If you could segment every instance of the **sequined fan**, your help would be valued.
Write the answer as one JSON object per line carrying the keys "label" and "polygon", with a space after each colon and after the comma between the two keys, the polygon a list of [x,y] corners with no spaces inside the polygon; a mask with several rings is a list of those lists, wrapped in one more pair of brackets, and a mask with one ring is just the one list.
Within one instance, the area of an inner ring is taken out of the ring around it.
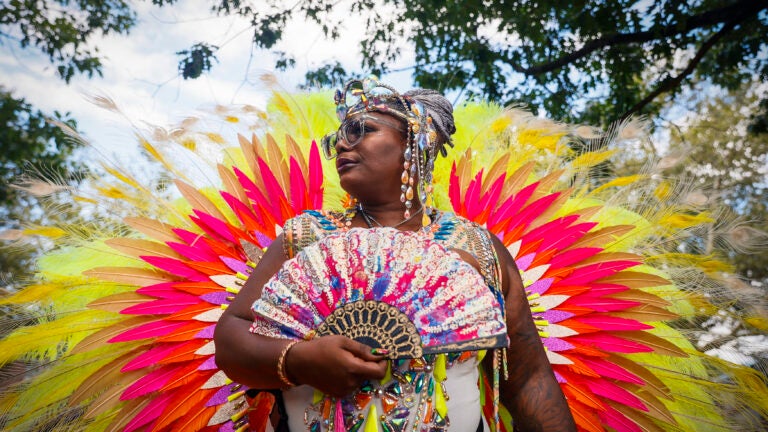
{"label": "sequined fan", "polygon": [[273,337],[304,339],[326,334],[344,334],[371,346],[388,349],[390,358],[417,358],[427,354],[488,349],[507,345],[506,326],[497,300],[477,271],[469,264],[422,233],[401,232],[391,228],[370,229],[356,229],[332,235],[305,249],[289,262],[265,285],[262,298],[254,303],[253,309],[257,316],[251,331]]}

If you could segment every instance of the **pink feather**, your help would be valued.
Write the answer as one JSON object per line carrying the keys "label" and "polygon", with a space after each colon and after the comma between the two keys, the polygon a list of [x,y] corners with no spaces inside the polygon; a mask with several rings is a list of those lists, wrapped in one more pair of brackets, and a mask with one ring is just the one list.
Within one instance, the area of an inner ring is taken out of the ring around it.
{"label": "pink feather", "polygon": [[237,241],[236,237],[233,235],[232,231],[226,223],[200,210],[195,209],[193,211],[197,217],[189,217],[201,228],[215,238],[217,237],[222,238],[228,241],[236,243]]}
{"label": "pink feather", "polygon": [[597,348],[608,352],[625,353],[652,352],[653,349],[639,343],[601,332],[597,333],[593,333],[570,336],[568,340]]}
{"label": "pink feather", "polygon": [[588,388],[595,394],[633,408],[643,411],[649,411],[645,404],[638,398],[628,391],[621,387],[606,380],[600,379],[595,379],[591,380],[584,380]]}
{"label": "pink feather", "polygon": [[162,320],[158,320],[127,330],[112,338],[108,342],[113,343],[130,341],[163,336],[170,334],[175,330],[186,325],[186,322],[175,322]]}
{"label": "pink feather", "polygon": [[578,240],[580,239],[593,228],[597,225],[597,223],[591,222],[587,222],[571,226],[563,230],[557,238],[552,239],[552,243],[546,245],[547,250],[562,250],[568,248]]}
{"label": "pink feather", "polygon": [[196,232],[189,231],[181,228],[174,228],[173,232],[188,245],[192,247],[203,247],[207,248],[207,245],[204,244],[202,240],[204,238],[204,234]]}
{"label": "pink feather", "polygon": [[454,213],[458,214],[462,214],[461,203],[461,194],[458,176],[456,175],[457,167],[455,162],[453,162],[451,169],[449,181],[449,188],[448,192],[450,201],[451,202]]}
{"label": "pink feather", "polygon": [[137,356],[125,365],[120,371],[125,372],[144,368],[158,363],[180,345],[182,343],[162,343]]}
{"label": "pink feather", "polygon": [[309,204],[309,199],[307,187],[301,168],[295,158],[291,157],[289,161],[290,185],[290,204],[295,214],[299,214],[303,210],[307,208]]}
{"label": "pink feather", "polygon": [[578,269],[570,276],[560,281],[561,285],[584,285],[594,281],[614,274],[625,269],[638,265],[640,263],[633,261],[625,261],[614,261],[606,263],[599,263],[582,267]]}
{"label": "pink feather", "polygon": [[610,298],[593,295],[592,291],[584,294],[571,297],[567,302],[568,305],[578,306],[591,308],[597,312],[605,312],[618,311],[641,305],[640,302]]}
{"label": "pink feather", "polygon": [[186,265],[183,261],[174,258],[170,258],[154,256],[140,256],[141,259],[155,267],[166,271],[172,274],[186,279],[192,281],[204,281],[209,279],[206,275],[195,270]]}
{"label": "pink feather", "polygon": [[[580,217],[577,215],[572,215],[570,216],[562,217],[548,222],[526,233],[521,239],[523,243],[525,243],[539,239],[543,239],[546,245],[553,243],[556,239],[560,238],[564,230],[565,230]],[[547,246],[548,250],[553,248]]]}
{"label": "pink feather", "polygon": [[488,226],[494,231],[496,231],[496,226],[501,223],[510,221],[516,217],[516,215],[532,195],[538,186],[538,182],[537,182],[523,188],[516,194],[510,197],[495,211],[491,212],[488,221]]}
{"label": "pink feather", "polygon": [[568,250],[554,256],[549,263],[551,269],[557,269],[571,265],[593,256],[602,251],[602,248],[575,248],[577,249]]}
{"label": "pink feather", "polygon": [[171,298],[177,295],[179,291],[174,288],[175,282],[166,282],[163,283],[145,286],[137,289],[136,293],[153,297],[158,298]]}
{"label": "pink feather", "polygon": [[644,385],[645,383],[641,378],[621,367],[604,359],[584,356],[580,360],[594,371],[602,376],[639,385]]}
{"label": "pink feather", "polygon": [[236,197],[222,190],[221,195],[238,218],[246,227],[250,225],[255,225],[263,227],[264,223],[262,218],[255,214],[250,207],[243,203]]}
{"label": "pink feather", "polygon": [[262,158],[258,158],[258,163],[262,179],[265,189],[265,193],[270,199],[269,204],[273,216],[279,224],[282,224],[287,216],[283,210],[283,206],[287,206],[287,199],[283,190],[272,171],[267,164]]}
{"label": "pink feather", "polygon": [[606,406],[606,410],[597,412],[600,419],[603,424],[610,427],[618,432],[641,432],[644,430],[630,419],[620,412],[609,406]]}
{"label": "pink feather", "polygon": [[527,227],[547,208],[562,194],[558,191],[557,193],[553,193],[540,198],[527,206],[516,214],[512,219],[512,223],[507,227],[507,231],[510,231],[519,227]]}
{"label": "pink feather", "polygon": [[[153,400],[130,421],[124,428],[124,432],[132,432],[156,420],[166,408],[169,402],[174,395],[171,393],[164,393],[159,395]],[[151,430],[151,428],[146,428],[146,430]]]}
{"label": "pink feather", "polygon": [[480,213],[484,210],[480,203],[480,190],[483,171],[482,168],[470,183],[465,194],[464,203],[466,217],[471,220],[475,220]]}
{"label": "pink feather", "polygon": [[211,251],[201,247],[199,245],[204,245],[204,242],[199,242],[198,241],[198,246],[190,246],[184,244],[173,242],[167,242],[166,244],[178,253],[188,259],[195,261],[209,262],[215,260],[215,255]]}
{"label": "pink feather", "polygon": [[575,319],[580,322],[602,330],[606,330],[614,332],[619,331],[625,331],[646,330],[651,329],[654,327],[635,320],[610,316],[603,314],[593,313],[573,319]]}
{"label": "pink feather", "polygon": [[120,400],[129,400],[160,390],[177,373],[178,368],[174,366],[163,366],[144,375],[128,387],[120,396]]}
{"label": "pink feather", "polygon": [[309,182],[308,184],[310,203],[312,209],[320,209],[323,205],[323,197],[324,193],[322,185],[323,183],[323,169],[320,158],[319,150],[315,141],[313,140],[310,150],[309,159]]}
{"label": "pink feather", "polygon": [[136,305],[131,306],[122,310],[120,314],[137,315],[166,315],[176,313],[189,306],[201,303],[199,297],[180,294],[173,298],[151,301]]}

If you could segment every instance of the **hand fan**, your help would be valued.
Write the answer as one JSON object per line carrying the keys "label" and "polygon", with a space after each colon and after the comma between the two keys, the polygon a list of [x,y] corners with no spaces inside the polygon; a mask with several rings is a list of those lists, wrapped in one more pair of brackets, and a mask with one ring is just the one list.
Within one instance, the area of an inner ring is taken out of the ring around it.
{"label": "hand fan", "polygon": [[342,334],[371,346],[388,349],[390,358],[417,358],[429,354],[498,348],[508,344],[505,322],[500,305],[480,274],[454,252],[448,250],[422,233],[404,232],[389,228],[355,229],[330,235],[303,250],[294,258],[286,262],[276,275],[265,284],[261,298],[252,305],[256,317],[251,330],[255,333],[281,338],[308,339],[317,335]]}

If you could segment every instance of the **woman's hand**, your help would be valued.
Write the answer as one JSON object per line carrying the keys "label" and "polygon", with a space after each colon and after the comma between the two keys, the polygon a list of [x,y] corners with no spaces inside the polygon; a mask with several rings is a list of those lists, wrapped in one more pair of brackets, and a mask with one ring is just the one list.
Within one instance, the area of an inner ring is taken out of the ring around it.
{"label": "woman's hand", "polygon": [[333,335],[321,337],[294,345],[288,352],[285,359],[285,365],[286,373],[291,381],[297,384],[306,384],[334,397],[341,397],[349,395],[360,387],[365,380],[380,380],[385,376],[387,368],[387,361],[380,355],[373,355],[369,346],[343,336]]}

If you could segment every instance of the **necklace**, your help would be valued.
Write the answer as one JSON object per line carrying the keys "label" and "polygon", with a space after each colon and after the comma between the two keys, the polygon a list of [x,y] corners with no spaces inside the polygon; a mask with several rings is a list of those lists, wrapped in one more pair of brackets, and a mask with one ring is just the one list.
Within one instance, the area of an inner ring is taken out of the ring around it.
{"label": "necklace", "polygon": [[[369,228],[372,228],[374,224],[379,227],[386,227],[378,221],[363,208],[362,205],[358,204],[358,209]],[[411,220],[418,215],[423,211],[424,207],[422,206],[416,211],[407,218],[390,227],[393,228],[397,228],[401,226]]]}

